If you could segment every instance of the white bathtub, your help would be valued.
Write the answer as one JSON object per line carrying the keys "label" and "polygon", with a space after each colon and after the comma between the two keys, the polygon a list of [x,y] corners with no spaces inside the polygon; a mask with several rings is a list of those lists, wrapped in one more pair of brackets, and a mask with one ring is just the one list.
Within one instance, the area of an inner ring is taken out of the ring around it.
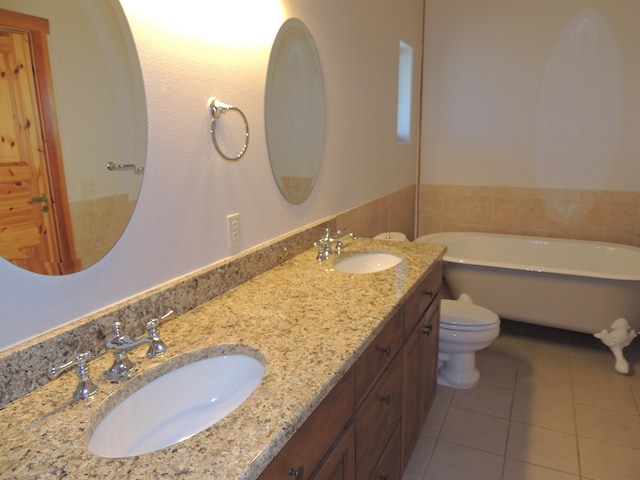
{"label": "white bathtub", "polygon": [[640,329],[640,248],[607,243],[482,233],[439,233],[418,237],[417,242],[442,244],[446,246],[444,276],[454,298],[465,292],[475,303],[493,310],[502,318],[526,322],[581,332],[593,333],[609,327],[619,317],[625,317],[634,329]]}

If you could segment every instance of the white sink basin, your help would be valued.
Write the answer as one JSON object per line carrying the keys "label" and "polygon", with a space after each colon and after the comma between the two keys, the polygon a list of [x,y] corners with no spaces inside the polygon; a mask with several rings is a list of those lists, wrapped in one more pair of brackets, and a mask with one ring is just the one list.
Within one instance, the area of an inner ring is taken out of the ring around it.
{"label": "white sink basin", "polygon": [[234,410],[246,400],[259,384],[266,368],[259,360],[245,354],[236,354],[209,358],[188,364],[161,376],[146,385],[125,399],[101,421],[89,441],[88,448],[92,453],[104,457],[113,458],[135,456],[165,448],[188,438],[216,423]]}
{"label": "white sink basin", "polygon": [[393,254],[382,252],[365,252],[337,259],[334,264],[334,269],[344,273],[361,274],[372,273],[382,271],[393,267],[402,261],[402,258]]}

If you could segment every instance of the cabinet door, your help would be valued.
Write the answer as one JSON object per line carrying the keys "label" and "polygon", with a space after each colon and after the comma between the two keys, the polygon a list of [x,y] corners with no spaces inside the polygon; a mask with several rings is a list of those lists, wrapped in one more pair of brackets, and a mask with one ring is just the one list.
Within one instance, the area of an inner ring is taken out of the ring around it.
{"label": "cabinet door", "polygon": [[432,270],[428,275],[416,288],[405,304],[404,337],[405,341],[426,310],[433,301],[440,290],[442,282],[443,268],[442,261],[434,265]]}
{"label": "cabinet door", "polygon": [[401,480],[401,427],[398,425],[372,473],[369,477],[370,480]]}
{"label": "cabinet door", "polygon": [[402,414],[402,355],[397,355],[379,381],[373,388],[356,415],[356,449],[357,479],[362,480],[370,478],[371,473],[383,452],[394,430],[400,421]]}
{"label": "cabinet door", "polygon": [[353,423],[333,448],[327,457],[310,479],[311,480],[355,480],[355,429]]}
{"label": "cabinet door", "polygon": [[404,309],[400,309],[373,341],[358,360],[355,365],[356,377],[356,404],[360,406],[372,388],[396,355],[401,350],[404,315]]}
{"label": "cabinet door", "polygon": [[407,339],[404,349],[403,390],[403,417],[402,464],[404,469],[415,445],[436,391],[440,300],[439,294],[429,307]]}
{"label": "cabinet door", "polygon": [[440,310],[440,297],[439,295],[426,313],[420,325],[423,343],[422,359],[424,368],[424,395],[422,399],[420,425],[424,424],[436,393],[437,383],[438,353]]}
{"label": "cabinet door", "polygon": [[353,416],[355,401],[355,375],[352,368],[333,389],[261,474],[258,480],[271,480],[296,479],[295,472],[301,472],[298,478],[306,480],[317,467],[335,442],[341,435],[343,430]]}

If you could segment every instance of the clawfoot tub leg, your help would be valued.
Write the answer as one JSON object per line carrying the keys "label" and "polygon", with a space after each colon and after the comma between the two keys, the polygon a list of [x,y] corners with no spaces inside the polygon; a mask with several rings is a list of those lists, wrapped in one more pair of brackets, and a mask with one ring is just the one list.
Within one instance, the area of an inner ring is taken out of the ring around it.
{"label": "clawfoot tub leg", "polygon": [[623,348],[618,346],[610,347],[610,348],[615,358],[615,369],[618,373],[625,374],[629,374],[629,366],[628,361],[624,358],[623,353]]}
{"label": "clawfoot tub leg", "polygon": [[629,365],[623,354],[623,349],[630,344],[633,339],[637,336],[637,332],[631,328],[627,320],[623,318],[618,318],[611,326],[611,331],[603,330],[592,335],[601,340],[603,344],[610,348],[615,358],[615,369],[618,373],[625,374],[629,374]]}

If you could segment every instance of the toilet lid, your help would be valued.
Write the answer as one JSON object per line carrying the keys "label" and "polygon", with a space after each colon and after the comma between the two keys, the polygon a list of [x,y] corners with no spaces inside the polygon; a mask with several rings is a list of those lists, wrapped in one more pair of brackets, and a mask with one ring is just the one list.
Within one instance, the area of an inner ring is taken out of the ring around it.
{"label": "toilet lid", "polygon": [[494,328],[499,322],[499,318],[496,313],[488,309],[472,304],[468,304],[463,302],[445,299],[441,301],[441,316],[440,323],[447,328],[457,330],[481,330]]}

